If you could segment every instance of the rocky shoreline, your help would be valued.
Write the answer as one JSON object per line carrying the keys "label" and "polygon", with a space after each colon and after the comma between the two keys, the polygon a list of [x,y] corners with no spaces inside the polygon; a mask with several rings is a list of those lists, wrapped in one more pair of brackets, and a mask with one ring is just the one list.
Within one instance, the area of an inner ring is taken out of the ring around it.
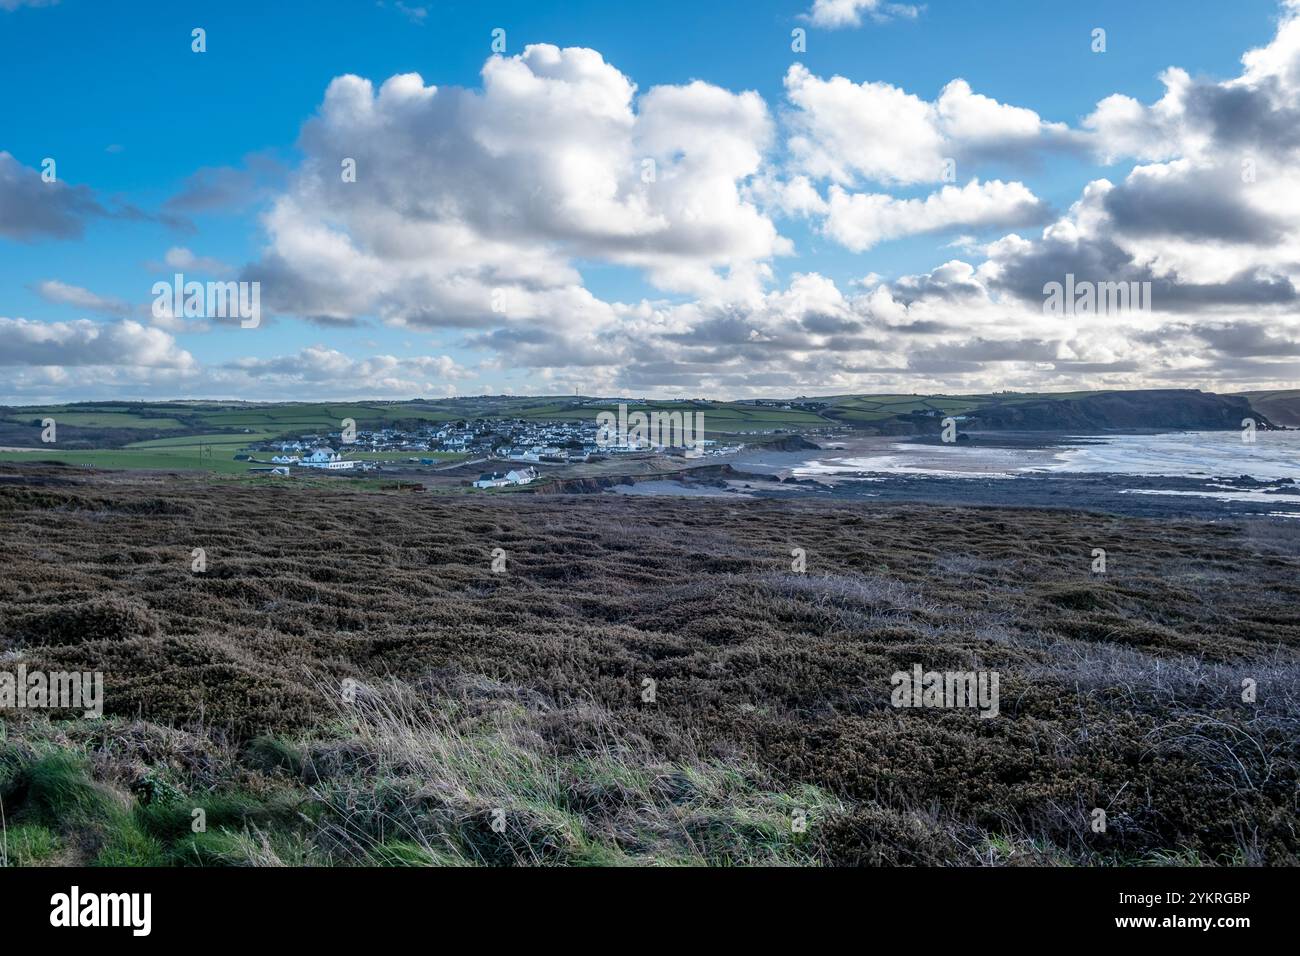
{"label": "rocky shoreline", "polygon": [[539,493],[592,494],[652,482],[675,487],[685,494],[713,488],[717,494],[765,498],[808,497],[834,499],[998,507],[1059,508],[1100,512],[1134,517],[1216,519],[1241,516],[1300,517],[1300,488],[1293,479],[1259,480],[1248,476],[1188,478],[1115,474],[1036,473],[1005,477],[965,477],[868,473],[829,481],[745,471],[730,465],[712,465],[671,475],[611,476],[553,481],[536,489]]}

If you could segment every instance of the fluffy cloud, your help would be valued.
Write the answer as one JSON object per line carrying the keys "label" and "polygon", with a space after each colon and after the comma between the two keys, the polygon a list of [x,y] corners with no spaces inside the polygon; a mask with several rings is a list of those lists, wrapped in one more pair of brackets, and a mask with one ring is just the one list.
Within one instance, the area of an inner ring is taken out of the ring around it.
{"label": "fluffy cloud", "polygon": [[111,366],[144,369],[192,369],[198,367],[192,356],[178,347],[172,336],[160,329],[148,327],[132,320],[104,323],[82,320],[67,322],[45,322],[0,317],[0,365],[64,367]]}
{"label": "fluffy cloud", "polygon": [[[1079,137],[1060,124],[1047,123],[1031,110],[1004,104],[974,92],[964,80],[952,80],[932,103],[887,83],[855,83],[843,77],[818,78],[799,63],[788,70],[784,83],[791,108],[786,117],[790,129],[786,177],[764,175],[751,188],[754,196],[769,209],[789,215],[820,217],[822,232],[854,252],[864,252],[881,241],[948,230],[1022,226],[1044,220],[1049,210],[1023,183],[972,179],[963,187],[947,185],[922,198],[901,198],[887,193],[856,191],[869,182],[895,188],[957,179],[958,168],[992,158],[1021,156],[1036,149],[1075,145]],[[817,183],[831,184],[824,198]]]}
{"label": "fluffy cloud", "polygon": [[[1068,273],[1088,282],[1152,282],[1152,305],[1156,310],[1185,312],[1224,307],[1293,307],[1298,299],[1292,275],[1295,264],[1284,270],[1270,264],[1276,255],[1255,256],[1220,240],[1208,242],[1190,240],[1186,232],[1180,236],[1135,240],[1118,229],[1110,209],[1118,189],[1103,179],[1091,184],[1067,216],[1048,227],[1037,241],[1026,241],[1012,235],[994,244],[984,269],[994,286],[1024,300],[1042,303],[1044,283],[1063,281]],[[1176,218],[1163,221],[1162,228],[1178,229]]]}
{"label": "fluffy cloud", "polygon": [[[277,310],[342,323],[373,313],[390,322],[412,326],[482,328],[508,322],[592,325],[612,321],[615,313],[585,290],[572,260],[582,258],[636,267],[663,289],[694,295],[757,294],[768,258],[789,248],[774,226],[742,193],[741,183],[757,171],[773,129],[762,98],[700,83],[651,89],[637,99],[635,85],[592,50],[537,45],[514,57],[491,57],[484,66],[482,91],[427,86],[414,74],[391,77],[376,90],[368,80],[346,75],[331,82],[317,117],[305,125],[300,143],[307,159],[265,217],[270,243],[261,261],[245,269],[246,278],[262,280],[266,301]],[[355,161],[355,182],[343,181],[343,161]]]}
{"label": "fluffy cloud", "polygon": [[446,395],[455,394],[454,382],[471,377],[471,373],[446,355],[405,357],[383,355],[357,359],[322,345],[314,345],[291,355],[262,359],[240,359],[225,363],[207,372],[212,387],[223,387],[243,395],[283,395],[287,393],[328,397],[350,389],[353,395],[387,396]]}
{"label": "fluffy cloud", "polygon": [[958,78],[947,84],[933,103],[886,82],[854,82],[840,75],[822,80],[801,64],[793,64],[786,73],[784,89],[793,108],[788,117],[792,132],[788,143],[793,171],[847,187],[860,180],[896,185],[941,182],[945,177],[947,159],[955,160],[959,170],[964,163],[991,156],[1019,156],[1032,149],[1078,147],[1082,138],[1062,124],[1046,122],[1031,110],[1008,105],[973,92],[967,82]]}
{"label": "fluffy cloud", "polygon": [[165,331],[128,320],[107,324],[84,321],[57,323],[0,317],[0,399],[28,401],[38,395],[60,400],[189,394],[228,399],[282,400],[286,394],[317,399],[338,398],[436,396],[457,394],[458,384],[476,374],[445,355],[354,357],[320,344],[289,355],[238,359],[203,367]]}
{"label": "fluffy cloud", "polygon": [[[482,91],[442,90],[411,76],[390,78],[378,91],[357,77],[336,80],[301,140],[308,160],[266,218],[272,244],[257,268],[300,314],[334,315],[339,322],[371,312],[411,328],[464,330],[464,345],[488,351],[504,366],[530,368],[551,388],[580,391],[682,389],[750,394],[888,388],[1116,385],[1154,381],[1199,384],[1227,368],[1280,377],[1292,338],[1284,318],[1294,306],[1298,191],[1275,191],[1289,171],[1272,166],[1287,138],[1272,133],[1295,101],[1285,82],[1293,57],[1258,51],[1246,57],[1253,85],[1268,91],[1248,120],[1230,124],[1217,96],[1242,84],[1193,84],[1171,71],[1163,107],[1104,101],[1079,131],[977,93],[957,79],[930,102],[889,84],[818,78],[798,63],[786,75],[788,138],[779,173],[771,160],[772,124],[761,100],[702,84],[655,88],[638,97],[632,83],[592,51],[534,47],[521,56],[488,60]],[[953,260],[925,274],[867,283],[852,294],[810,271],[773,290],[767,262],[789,248],[765,214],[814,217],[825,234],[854,252],[907,235],[1025,225],[1042,221],[1049,211],[1024,183],[974,179],[914,196],[867,190],[941,184],[947,158],[963,165],[1089,147],[1151,160],[1114,181],[1099,179],[1035,239],[1011,234],[984,247],[982,261]],[[1151,281],[1155,310],[1143,315],[1063,318],[1043,314],[1043,285],[1068,273],[1086,281]],[[684,302],[607,303],[591,295],[573,263],[590,259],[638,267],[660,288],[692,297]],[[1259,146],[1259,169],[1274,174],[1268,191],[1244,181],[1234,150],[1244,142]],[[337,170],[343,156],[357,159],[357,183],[342,183]],[[1289,20],[1272,46],[1290,44]],[[1252,331],[1230,336],[1233,321]]]}
{"label": "fluffy cloud", "polygon": [[[1000,287],[992,266],[973,266],[958,259],[923,275],[905,277],[890,284],[874,283],[851,295],[817,274],[796,275],[787,289],[770,293],[756,307],[741,311],[694,304],[670,307],[640,325],[640,338],[612,337],[606,353],[617,362],[617,373],[600,379],[612,391],[672,390],[747,395],[862,391],[993,390],[1015,381],[1017,388],[1132,387],[1151,383],[1198,385],[1250,375],[1252,382],[1286,381],[1295,374],[1299,334],[1272,321],[1186,321],[1168,313],[1064,317],[1044,314],[1041,293],[1036,300],[1023,299]],[[646,337],[657,326],[657,338]]]}
{"label": "fluffy cloud", "polygon": [[[1300,366],[1300,132],[1300,4],[1288,4],[1273,42],[1244,56],[1241,76],[1224,82],[1194,80],[1177,68],[1164,72],[1165,95],[1149,106],[1121,96],[1103,100],[1078,131],[1060,130],[1018,110],[978,98],[964,84],[952,83],[932,105],[891,86],[816,79],[798,66],[786,77],[801,140],[794,144],[799,174],[762,185],[765,203],[788,214],[823,216],[826,232],[853,250],[892,236],[998,213],[999,204],[980,194],[977,184],[910,199],[851,192],[854,183],[915,184],[933,177],[928,171],[944,152],[991,155],[1009,149],[1090,145],[1102,159],[1142,161],[1125,174],[1088,183],[1070,209],[1032,238],[1012,234],[982,247],[983,261],[952,261],[925,274],[866,283],[867,291],[810,315],[765,309],[766,325],[750,338],[724,337],[760,368],[759,342],[776,342],[792,357],[786,368],[812,362],[827,381],[855,380],[855,387],[999,387],[1009,379],[1021,387],[1256,384],[1265,387],[1292,383]],[[1048,316],[1043,312],[1044,284],[1063,281],[1071,273],[1078,281],[1151,283],[1152,311],[1095,316]],[[1028,217],[1033,194],[1018,195],[1019,184],[1002,184],[1006,197],[1023,200]],[[831,183],[825,201],[815,187],[818,178]],[[731,316],[735,328],[753,323]]]}
{"label": "fluffy cloud", "polygon": [[905,18],[915,18],[919,13],[919,8],[913,5],[892,3],[885,0],[814,0],[813,6],[806,15],[813,25],[829,29],[860,26],[865,15],[878,22],[900,17]]}
{"label": "fluffy cloud", "polygon": [[1292,157],[1300,142],[1300,3],[1287,0],[1276,36],[1267,46],[1247,52],[1242,58],[1243,70],[1237,78],[1223,82],[1193,79],[1185,70],[1170,67],[1160,76],[1166,93],[1150,106],[1119,93],[1104,99],[1082,123],[1091,134],[1094,148],[1107,163],[1126,157],[1154,161],[1182,157],[1200,161],[1222,156],[1225,151],[1234,151],[1236,160]]}
{"label": "fluffy cloud", "polygon": [[888,83],[856,83],[839,75],[823,81],[800,63],[790,66],[785,78],[786,95],[795,110],[788,119],[794,131],[787,142],[793,168],[812,177],[847,185],[861,178],[880,182],[904,184],[940,181],[947,151],[945,138],[938,127],[933,105]]}
{"label": "fluffy cloud", "polygon": [[863,252],[880,242],[905,236],[938,232],[953,227],[982,227],[1023,225],[1043,220],[1047,207],[1022,184],[993,181],[982,183],[975,180],[963,187],[947,186],[923,199],[896,199],[888,195],[849,193],[837,186],[831,187],[825,226],[826,233],[853,252]]}
{"label": "fluffy cloud", "polygon": [[1067,272],[1092,281],[1151,281],[1155,309],[1168,312],[1233,314],[1243,322],[1271,321],[1293,327],[1300,279],[1300,3],[1288,3],[1273,41],[1244,55],[1241,75],[1225,82],[1193,80],[1183,70],[1171,69],[1164,72],[1165,94],[1149,107],[1122,95],[1109,97],[1084,121],[1099,155],[1111,161],[1124,156],[1145,160],[1116,183],[1103,179],[1090,183],[1069,213],[1031,243],[1012,237],[995,249],[986,269],[996,286],[1027,300],[1040,297],[1043,282],[1060,281]]}
{"label": "fluffy cloud", "polygon": [[[528,369],[532,392],[764,394],[1167,385],[1273,387],[1297,380],[1300,266],[1300,27],[1292,4],[1271,43],[1244,56],[1240,77],[1217,83],[1166,70],[1164,95],[1149,105],[1121,96],[1106,98],[1075,130],[978,93],[958,78],[931,101],[887,83],[819,77],[797,64],[785,75],[786,106],[775,123],[761,97],[695,82],[643,91],[595,51],[539,46],[485,63],[481,89],[440,88],[406,74],[380,84],[347,75],[334,80],[299,138],[303,159],[265,210],[266,248],[242,276],[263,281],[263,304],[326,325],[354,324],[372,317],[413,331],[460,337],[456,345],[491,357],[473,373],[445,355],[355,357],[320,344],[286,356],[236,359],[198,370],[163,329],[71,323],[0,329],[0,350],[25,357],[14,375],[49,378],[55,354],[121,355],[122,366],[86,364],[86,379],[133,388],[143,373],[211,396],[242,397],[447,394],[499,369]],[[778,286],[772,264],[794,250],[775,223],[806,216],[828,238],[857,253],[905,236],[967,230],[960,257],[915,275],[840,284],[808,267]],[[1024,183],[973,176],[984,161],[1031,164],[1044,150],[1070,150],[1127,165],[1085,184],[1068,211],[1051,213]],[[1151,282],[1152,311],[1100,316],[1045,315],[1043,286],[1071,274],[1083,282]],[[665,296],[631,303],[605,301],[584,286],[582,271],[590,262],[636,269]],[[196,209],[223,192],[214,173],[188,191]],[[203,259],[177,246],[168,261],[197,270]],[[147,332],[163,362],[142,365]],[[45,290],[66,303],[87,290]],[[344,160],[355,161],[356,182],[342,177]],[[946,182],[953,159],[965,185]],[[1022,230],[987,241],[992,228]],[[868,16],[869,5],[839,5]]]}

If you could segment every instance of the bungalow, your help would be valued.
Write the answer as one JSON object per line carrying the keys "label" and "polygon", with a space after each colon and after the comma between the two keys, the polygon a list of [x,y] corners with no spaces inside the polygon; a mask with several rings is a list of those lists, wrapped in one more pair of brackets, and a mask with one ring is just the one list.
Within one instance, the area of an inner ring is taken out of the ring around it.
{"label": "bungalow", "polygon": [[507,472],[495,472],[483,473],[472,485],[476,488],[495,488],[510,485],[520,485],[529,483],[538,477],[537,472],[532,467],[523,469],[514,469]]}

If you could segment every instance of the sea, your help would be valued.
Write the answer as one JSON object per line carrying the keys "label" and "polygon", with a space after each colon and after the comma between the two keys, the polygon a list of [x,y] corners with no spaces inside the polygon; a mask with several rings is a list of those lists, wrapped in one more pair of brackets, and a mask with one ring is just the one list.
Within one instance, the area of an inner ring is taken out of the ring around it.
{"label": "sea", "polygon": [[818,451],[741,453],[732,460],[733,468],[798,480],[799,485],[826,485],[841,495],[963,500],[969,497],[984,500],[1061,497],[1063,487],[1094,501],[1130,496],[1121,509],[1138,514],[1189,512],[1208,513],[1210,505],[1215,514],[1243,513],[1300,519],[1300,430],[1256,431],[1253,441],[1244,441],[1239,430],[1099,434],[983,433],[955,445],[904,437],[847,438],[842,442],[827,442]]}

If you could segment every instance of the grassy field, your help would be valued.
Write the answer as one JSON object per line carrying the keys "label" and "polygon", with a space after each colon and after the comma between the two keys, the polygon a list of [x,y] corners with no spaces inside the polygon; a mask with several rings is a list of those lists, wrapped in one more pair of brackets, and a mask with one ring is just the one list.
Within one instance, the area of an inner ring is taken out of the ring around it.
{"label": "grassy field", "polygon": [[184,427],[182,422],[173,418],[144,416],[133,412],[89,412],[79,413],[62,410],[55,410],[45,413],[56,417],[59,425],[69,425],[86,428],[135,428],[176,429]]}
{"label": "grassy field", "polygon": [[229,474],[245,473],[252,466],[247,461],[235,461],[233,446],[214,447],[211,456],[205,452],[200,456],[200,447],[187,445],[147,449],[133,448],[114,450],[65,451],[36,449],[18,452],[0,452],[0,462],[54,462],[71,466],[99,469],[182,471],[206,471]]}
{"label": "grassy field", "polygon": [[[0,452],[0,463],[21,463],[50,462],[77,467],[134,471],[203,471],[224,474],[243,474],[254,468],[268,466],[250,461],[235,461],[234,456],[248,444],[246,435],[243,440],[226,442],[206,441],[201,445],[186,441],[147,442],[117,450],[58,451],[54,450],[10,451]],[[467,456],[461,453],[441,452],[348,452],[346,456],[351,459],[406,464],[410,458],[429,459],[444,463],[464,460]],[[272,453],[267,452],[254,455],[268,462]]]}
{"label": "grassy field", "polygon": [[[503,396],[448,400],[437,402],[365,403],[294,403],[268,404],[172,403],[50,406],[6,410],[0,417],[0,422],[29,424],[48,415],[63,425],[83,427],[181,429],[193,434],[250,431],[272,436],[337,431],[343,419],[352,418],[362,429],[415,421],[441,422],[490,417],[545,421],[594,418],[600,411],[617,411],[618,402],[599,402],[579,397],[516,398]],[[885,420],[914,410],[971,408],[988,401],[987,397],[955,398],[888,395],[884,396],[846,396],[819,400],[827,405],[822,412],[769,404],[680,400],[627,401],[629,411],[704,412],[707,432],[718,435],[765,431],[832,427],[841,422]]]}
{"label": "grassy field", "polygon": [[205,446],[242,448],[250,444],[275,437],[277,433],[268,431],[261,432],[215,433],[146,440],[129,444],[127,449],[151,449],[196,448],[201,445]]}
{"label": "grassy field", "polygon": [[[23,470],[0,482],[0,526],[7,566],[0,583],[0,646],[9,669],[103,671],[106,717],[7,712],[0,750],[1,852],[8,863],[136,865],[750,864],[1094,865],[1298,863],[1300,827],[1295,800],[1300,762],[1300,529],[1280,523],[1155,522],[1071,512],[787,501],[518,496],[441,497],[195,476],[168,481]],[[890,675],[916,667],[1000,674],[1000,710],[991,720],[970,709],[893,707]],[[1108,550],[1108,572],[1091,573],[1095,547]],[[206,549],[206,571],[191,570],[193,548]],[[806,570],[792,568],[791,549],[805,550]],[[192,831],[194,810],[205,811],[206,831]]]}

